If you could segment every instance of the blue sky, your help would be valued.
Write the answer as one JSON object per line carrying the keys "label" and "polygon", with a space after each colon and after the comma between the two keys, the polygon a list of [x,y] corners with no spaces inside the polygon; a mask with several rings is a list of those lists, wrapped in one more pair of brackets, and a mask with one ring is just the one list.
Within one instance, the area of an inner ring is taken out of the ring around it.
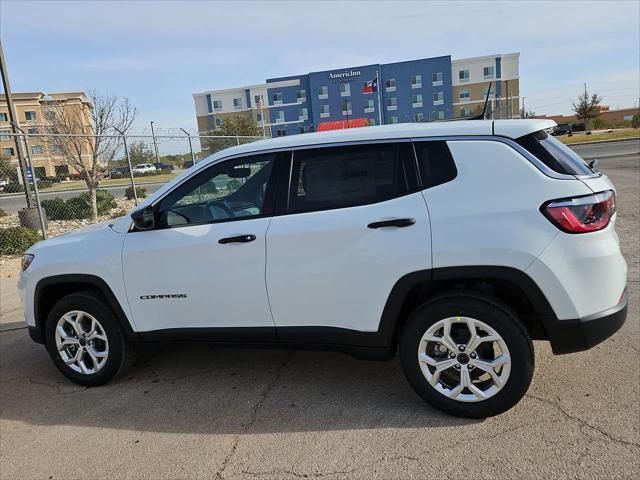
{"label": "blue sky", "polygon": [[56,1],[0,0],[0,33],[14,91],[96,90],[129,97],[141,112],[134,132],[147,134],[150,119],[164,132],[185,128],[196,131],[192,93],[263,82],[265,78],[371,63],[382,63],[450,54],[454,58],[520,51],[521,95],[526,96],[526,108],[545,114],[569,113],[571,103],[586,81],[590,90],[598,92],[612,108],[637,105],[640,89],[640,5],[639,1],[477,2],[438,1],[406,2],[397,1],[329,2],[293,1],[289,2],[121,1]]}

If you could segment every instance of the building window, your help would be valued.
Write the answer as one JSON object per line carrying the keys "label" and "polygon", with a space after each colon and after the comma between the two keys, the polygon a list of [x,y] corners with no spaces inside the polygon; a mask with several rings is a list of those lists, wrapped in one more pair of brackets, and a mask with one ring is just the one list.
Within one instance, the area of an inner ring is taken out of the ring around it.
{"label": "building window", "polygon": [[387,105],[387,109],[388,111],[397,110],[397,98],[395,97],[389,97],[391,98],[387,98],[386,105]]}
{"label": "building window", "polygon": [[59,145],[57,145],[53,144],[55,145],[50,145],[50,150],[52,153],[53,154],[58,155],[62,155],[63,151],[62,147]]}
{"label": "building window", "polygon": [[444,92],[440,91],[438,92],[434,92],[433,95],[433,104],[436,105],[440,105],[444,104]]}
{"label": "building window", "polygon": [[390,78],[392,79],[387,79],[385,83],[385,89],[387,92],[391,92],[396,91],[396,82],[395,78]]}
{"label": "building window", "polygon": [[467,69],[463,70],[460,70],[458,73],[460,82],[464,82],[469,81],[469,70]]}
{"label": "building window", "polygon": [[369,118],[368,121],[368,125],[370,126],[374,126],[378,123],[376,123],[376,119],[374,118]]}
{"label": "building window", "polygon": [[302,90],[298,90],[296,96],[298,102],[302,102],[306,101],[306,90],[304,89],[300,89]]}
{"label": "building window", "polygon": [[461,118],[465,118],[471,116],[471,109],[467,107],[464,107],[460,109],[460,116]]}
{"label": "building window", "polygon": [[320,108],[320,117],[323,118],[329,117],[330,115],[329,105],[321,105]]}
{"label": "building window", "polygon": [[213,103],[213,110],[214,112],[218,112],[222,111],[223,106],[222,104],[222,100],[214,100]]}
{"label": "building window", "polygon": [[443,85],[443,72],[435,72],[433,73],[432,74],[432,85],[435,86],[439,86]]}
{"label": "building window", "polygon": [[285,112],[282,110],[280,110],[276,112],[276,116],[275,121],[277,123],[283,123],[285,120]]}
{"label": "building window", "polygon": [[11,138],[11,136],[9,135],[10,131],[11,130],[0,130],[0,140],[10,140]]}
{"label": "building window", "polygon": [[375,111],[374,105],[374,101],[373,99],[369,99],[364,101],[364,113],[371,113]]}
{"label": "building window", "polygon": [[484,67],[483,72],[485,80],[486,79],[490,79],[495,77],[495,67],[493,66],[487,66],[489,67]]}
{"label": "building window", "polygon": [[263,97],[260,93],[260,95],[255,95],[254,98],[254,107],[257,108],[262,108],[264,107],[263,102]]}
{"label": "building window", "polygon": [[342,115],[351,115],[352,113],[352,109],[351,102],[346,101],[342,103]]}
{"label": "building window", "polygon": [[281,105],[283,102],[283,96],[282,92],[276,92],[272,94],[273,105]]}
{"label": "building window", "polygon": [[1,112],[0,115],[0,121],[4,122],[8,121],[8,118],[7,113]]}
{"label": "building window", "polygon": [[298,119],[299,121],[303,121],[308,119],[308,109],[305,107],[303,107],[298,109]]}
{"label": "building window", "polygon": [[33,134],[37,134],[38,133],[38,129],[36,128],[28,128],[28,134],[33,135]]}
{"label": "building window", "polygon": [[412,89],[421,88],[422,86],[422,76],[420,75],[412,75],[411,78],[411,85]]}
{"label": "building window", "polygon": [[32,145],[31,148],[31,153],[34,155],[41,155],[43,152],[43,147],[40,145]]}
{"label": "building window", "polygon": [[28,121],[35,121],[36,119],[36,112],[34,111],[26,111],[25,114],[25,120]]}
{"label": "building window", "polygon": [[319,99],[327,99],[328,97],[328,87],[326,86],[320,86],[318,89],[318,93]]}
{"label": "building window", "polygon": [[279,137],[286,136],[286,129],[284,128],[278,128],[277,131],[277,136]]}
{"label": "building window", "polygon": [[418,112],[413,115],[413,121],[416,122],[420,122],[424,121],[424,117],[423,113]]}
{"label": "building window", "polygon": [[431,114],[431,120],[433,121],[440,120],[444,120],[444,111],[432,111]]}
{"label": "building window", "polygon": [[344,83],[340,84],[340,92],[342,97],[350,96],[351,91],[350,90],[350,83]]}
{"label": "building window", "polygon": [[398,122],[398,117],[396,116],[391,116],[388,123],[391,124],[397,124]]}
{"label": "building window", "polygon": [[216,117],[214,122],[216,127],[221,127],[223,123],[223,119],[220,117]]}
{"label": "building window", "polygon": [[309,126],[305,125],[301,125],[299,129],[299,132],[300,134],[309,133]]}
{"label": "building window", "polygon": [[233,101],[233,105],[235,110],[238,110],[242,109],[242,98],[234,98]]}
{"label": "building window", "polygon": [[470,91],[468,90],[461,90],[459,93],[459,98],[461,102],[466,102],[470,101]]}
{"label": "building window", "polygon": [[256,115],[258,126],[263,126],[263,116],[262,112],[258,112]]}
{"label": "building window", "polygon": [[[487,95],[489,92],[490,87],[488,86],[484,88],[483,93],[483,99],[487,97]],[[491,88],[491,96],[494,96],[494,92],[495,92],[494,88]]]}
{"label": "building window", "polygon": [[2,148],[3,156],[5,156],[9,157],[14,156],[14,149],[12,148]]}
{"label": "building window", "polygon": [[423,105],[423,101],[422,94],[418,94],[416,95],[412,95],[412,106],[415,108],[422,107]]}

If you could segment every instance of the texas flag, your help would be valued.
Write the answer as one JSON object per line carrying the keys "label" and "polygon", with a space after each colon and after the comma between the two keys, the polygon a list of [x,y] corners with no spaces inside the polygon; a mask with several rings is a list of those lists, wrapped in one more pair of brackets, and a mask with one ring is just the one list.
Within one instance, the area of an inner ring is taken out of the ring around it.
{"label": "texas flag", "polygon": [[371,81],[369,81],[365,82],[363,90],[363,93],[374,93],[377,89],[377,78],[376,78]]}

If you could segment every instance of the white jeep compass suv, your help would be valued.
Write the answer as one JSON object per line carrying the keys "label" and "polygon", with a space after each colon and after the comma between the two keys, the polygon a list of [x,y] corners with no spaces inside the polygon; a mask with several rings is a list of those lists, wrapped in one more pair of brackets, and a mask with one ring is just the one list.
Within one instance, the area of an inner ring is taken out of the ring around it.
{"label": "white jeep compass suv", "polygon": [[483,120],[377,126],[269,139],[217,152],[159,190],[129,216],[35,244],[25,256],[19,286],[31,338],[45,345],[58,369],[72,381],[85,385],[105,384],[125,368],[131,347],[140,342],[195,341],[290,348],[334,349],[369,358],[391,359],[397,351],[411,387],[426,401],[456,416],[485,417],[504,412],[520,400],[531,382],[534,365],[532,340],[548,340],[556,355],[588,349],[618,331],[627,316],[626,267],[614,228],[616,207],[613,183],[544,131],[556,123],[542,120]]}

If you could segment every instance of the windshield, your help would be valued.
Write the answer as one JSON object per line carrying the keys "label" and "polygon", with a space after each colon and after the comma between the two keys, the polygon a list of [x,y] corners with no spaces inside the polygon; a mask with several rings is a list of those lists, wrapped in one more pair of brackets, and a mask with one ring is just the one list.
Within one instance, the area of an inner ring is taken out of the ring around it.
{"label": "windshield", "polygon": [[555,138],[549,135],[544,131],[539,131],[534,133],[526,135],[517,139],[518,143],[541,161],[548,167],[557,172],[570,175],[587,175],[595,173],[582,158],[567,146]]}

